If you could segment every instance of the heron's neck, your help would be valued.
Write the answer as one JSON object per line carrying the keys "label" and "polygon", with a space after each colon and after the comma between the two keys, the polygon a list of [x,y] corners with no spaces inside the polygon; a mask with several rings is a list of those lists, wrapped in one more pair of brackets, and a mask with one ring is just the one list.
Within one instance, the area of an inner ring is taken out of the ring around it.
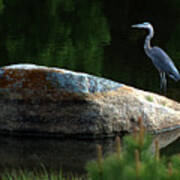
{"label": "heron's neck", "polygon": [[151,44],[150,43],[152,36],[153,38],[154,32],[153,28],[149,28],[149,33],[145,40],[144,46],[145,52],[146,52],[151,49]]}

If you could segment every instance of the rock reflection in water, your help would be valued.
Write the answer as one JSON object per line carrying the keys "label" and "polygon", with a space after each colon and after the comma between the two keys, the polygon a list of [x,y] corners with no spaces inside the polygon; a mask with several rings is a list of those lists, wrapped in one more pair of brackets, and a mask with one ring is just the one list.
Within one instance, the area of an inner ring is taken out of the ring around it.
{"label": "rock reflection in water", "polygon": [[[60,168],[66,173],[70,173],[70,172],[78,174],[84,174],[86,169],[84,169],[86,162],[95,159],[97,154],[96,149],[98,143],[103,147],[103,153],[106,154],[112,153],[115,149],[114,139],[90,140],[61,139],[42,138],[32,137],[34,138],[20,137],[12,137],[0,136],[0,146],[1,144],[0,153],[0,169],[1,173],[6,169],[24,169],[29,171],[33,170],[37,171],[42,169],[42,165],[48,169],[51,169],[53,171],[59,171]],[[180,129],[179,129],[172,132],[168,132],[160,134],[155,136],[153,141],[158,140],[159,142],[159,147],[162,148],[166,147],[174,141],[177,140],[180,135]],[[154,152],[154,143],[152,143],[151,152]]]}
{"label": "rock reflection in water", "polygon": [[162,133],[155,136],[154,137],[153,142],[150,148],[150,150],[153,154],[155,151],[155,141],[158,140],[159,144],[159,148],[162,149],[166,147],[168,148],[167,146],[171,144],[173,142],[177,140],[180,136],[180,129],[178,129],[171,131]]}
{"label": "rock reflection in water", "polygon": [[84,168],[87,161],[91,160],[96,158],[96,150],[97,144],[103,145],[103,151],[107,152],[111,152],[112,148],[113,140],[82,140],[59,139],[31,138],[10,137],[0,136],[0,146],[1,144],[0,153],[0,169],[2,173],[6,169],[23,169],[31,171],[32,170],[42,170],[42,165],[49,169],[53,171],[57,171],[61,169],[65,172],[70,172],[78,174],[81,174],[85,172]]}

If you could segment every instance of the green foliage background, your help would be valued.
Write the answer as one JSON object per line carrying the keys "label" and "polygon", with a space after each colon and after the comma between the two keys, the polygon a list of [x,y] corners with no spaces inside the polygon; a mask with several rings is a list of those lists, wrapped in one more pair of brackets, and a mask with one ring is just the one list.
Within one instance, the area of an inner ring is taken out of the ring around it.
{"label": "green foliage background", "polygon": [[[180,4],[178,0],[170,1],[159,0],[145,1],[140,0],[134,1],[126,0],[115,1],[95,0],[88,1],[86,0],[26,0],[0,0],[0,66],[19,63],[32,63],[49,66],[55,66],[72,70],[86,72],[95,75],[101,76],[138,88],[159,93],[159,74],[149,58],[145,55],[143,47],[145,37],[147,33],[146,31],[136,30],[131,28],[131,24],[147,21],[152,23],[156,34],[152,40],[152,46],[159,46],[166,51],[175,63],[176,67],[180,70],[180,55],[179,51],[180,31]],[[168,80],[168,92],[167,96],[176,100],[180,100],[179,90],[180,84],[176,83],[172,80]]]}
{"label": "green foliage background", "polygon": [[12,1],[6,0],[0,0],[0,21],[1,19],[0,28],[0,58],[4,59],[1,63],[1,65],[15,63],[33,63],[51,66],[57,66],[74,70],[84,71],[90,73],[97,74],[95,75],[101,74],[103,54],[103,46],[109,44],[110,38],[109,28],[105,17],[102,11],[101,4],[99,1],[91,0],[93,1],[75,0],[77,1],[69,0],[49,0],[41,1],[33,0],[29,1],[25,0]]}

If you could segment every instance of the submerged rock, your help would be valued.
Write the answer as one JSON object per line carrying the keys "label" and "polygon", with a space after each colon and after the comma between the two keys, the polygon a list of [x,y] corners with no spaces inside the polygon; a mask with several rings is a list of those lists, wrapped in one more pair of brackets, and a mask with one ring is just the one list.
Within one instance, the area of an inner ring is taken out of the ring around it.
{"label": "submerged rock", "polygon": [[93,137],[100,136],[113,136],[122,132],[131,132],[138,124],[138,118],[142,116],[143,122],[148,130],[156,133],[171,130],[180,127],[180,104],[167,98],[151,93],[142,91],[113,81],[83,73],[78,73],[62,69],[26,64],[18,64],[4,67],[0,69],[0,132],[15,133],[31,135],[47,135]]}

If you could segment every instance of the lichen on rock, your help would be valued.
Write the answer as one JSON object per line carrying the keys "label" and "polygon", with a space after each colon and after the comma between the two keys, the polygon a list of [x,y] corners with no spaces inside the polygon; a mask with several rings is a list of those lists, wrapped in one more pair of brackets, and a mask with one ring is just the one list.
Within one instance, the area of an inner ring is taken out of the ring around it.
{"label": "lichen on rock", "polygon": [[90,137],[105,136],[112,136],[124,132],[132,132],[134,128],[138,126],[138,118],[141,117],[148,131],[157,133],[174,129],[180,127],[180,104],[162,96],[136,89],[117,82],[83,73],[75,72],[63,69],[27,64],[20,64],[3,67],[0,70],[0,132],[31,134],[47,134],[63,136],[86,136]]}

